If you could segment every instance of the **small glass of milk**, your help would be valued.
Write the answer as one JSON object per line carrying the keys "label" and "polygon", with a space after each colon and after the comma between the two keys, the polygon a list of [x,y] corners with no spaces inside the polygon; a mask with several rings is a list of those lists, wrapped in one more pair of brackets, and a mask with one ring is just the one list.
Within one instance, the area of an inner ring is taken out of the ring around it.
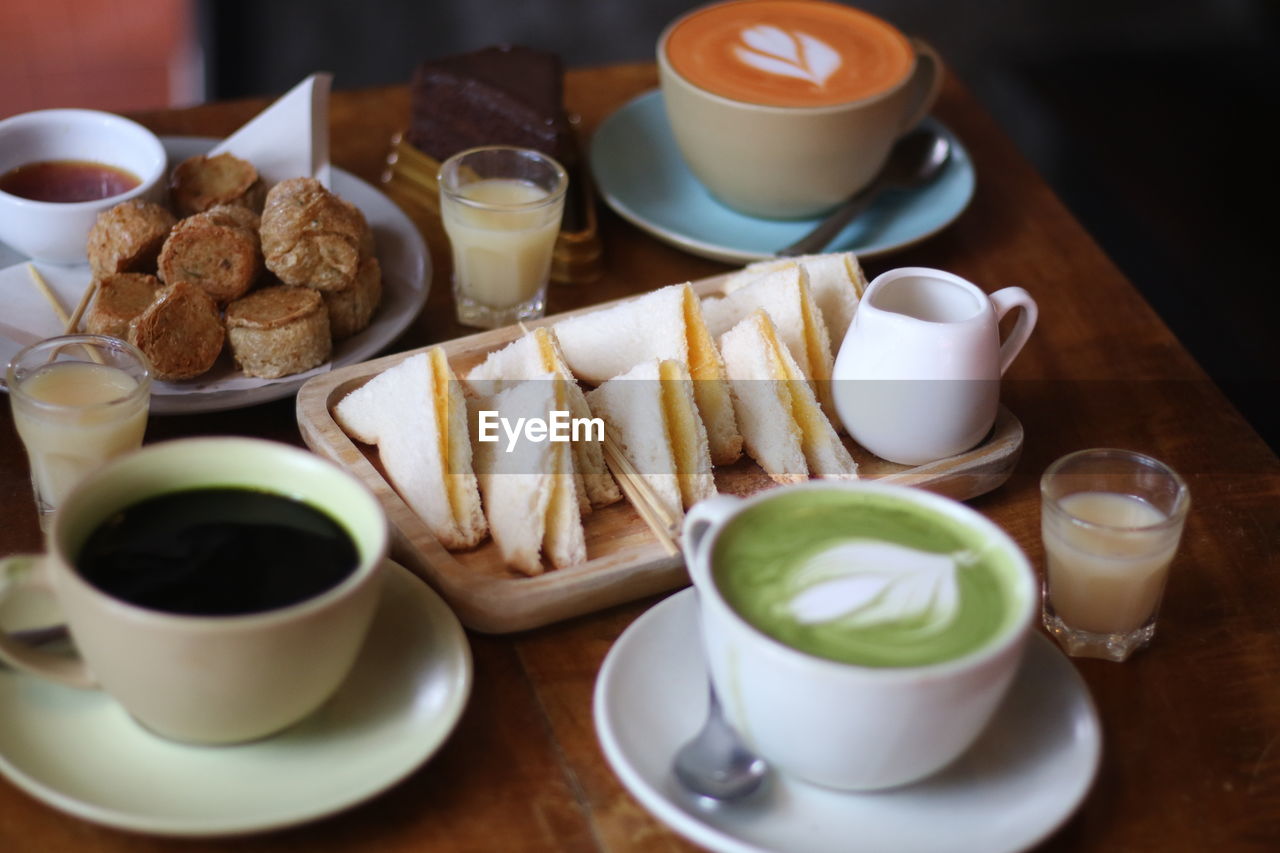
{"label": "small glass of milk", "polygon": [[1135,452],[1115,449],[1089,449],[1066,455],[1050,465],[1041,479],[1042,535],[1047,562],[1044,584],[1043,622],[1069,655],[1122,661],[1152,640],[1169,566],[1179,544],[1190,502],[1188,486],[1174,470],[1154,458]]}
{"label": "small glass of milk", "polygon": [[454,297],[459,323],[475,327],[493,328],[544,315],[547,284],[568,183],[566,171],[556,160],[535,150],[506,146],[489,146],[462,151],[442,163],[438,176],[442,222],[452,247]]}
{"label": "small glass of milk", "polygon": [[43,529],[64,498],[84,476],[108,460],[141,445],[148,413],[152,371],[145,355],[124,340],[96,335],[70,335],[43,340],[20,351],[8,366],[6,377],[15,426],[28,454],[38,516]]}

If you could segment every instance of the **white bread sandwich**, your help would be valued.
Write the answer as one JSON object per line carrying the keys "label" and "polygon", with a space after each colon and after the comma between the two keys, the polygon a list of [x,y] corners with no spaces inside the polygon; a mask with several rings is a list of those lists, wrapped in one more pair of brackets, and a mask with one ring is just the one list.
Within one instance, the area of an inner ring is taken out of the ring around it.
{"label": "white bread sandwich", "polygon": [[473,547],[486,536],[486,526],[472,464],[472,454],[467,425],[467,409],[460,384],[456,381],[443,350],[438,347],[411,357],[384,371],[343,398],[334,408],[334,419],[347,434],[363,443],[376,445],[387,479],[443,546],[453,550]]}
{"label": "white bread sandwich", "polygon": [[700,302],[688,283],[667,286],[611,307],[565,319],[553,327],[570,370],[581,380],[596,386],[631,369],[642,361],[671,359],[686,364],[693,380],[694,394],[708,437],[713,463],[729,464],[741,457],[742,439],[736,426],[733,407],[725,380],[724,365],[703,317]]}
{"label": "white bread sandwich", "polygon": [[831,390],[831,377],[834,360],[830,337],[825,322],[810,293],[807,272],[801,264],[791,262],[722,297],[704,300],[703,309],[709,331],[718,338],[757,310],[762,309],[768,313],[778,336],[798,366],[803,376],[810,381],[823,409],[834,424],[839,425]]}
{"label": "white bread sandwich", "polygon": [[768,314],[760,308],[722,336],[720,341],[739,422],[748,452],[774,481],[785,483],[806,480],[810,474],[826,478],[857,478],[857,466],[818,404],[812,389],[786,347],[781,343]]}
{"label": "white bread sandwich", "polygon": [[760,261],[749,265],[729,277],[724,284],[724,293],[731,293],[753,282],[763,276],[781,269],[792,263],[799,263],[808,274],[810,292],[826,324],[834,351],[839,349],[858,304],[869,283],[855,254],[850,251]]}
{"label": "white bread sandwich", "polygon": [[[564,378],[569,413],[574,418],[590,418],[592,414],[582,390],[571,375],[553,331],[546,327],[539,327],[489,355],[487,359],[468,373],[466,380],[469,392],[479,396],[491,396],[515,383],[551,373]],[[622,495],[605,463],[601,441],[574,441],[571,445],[574,467],[588,504],[585,508],[606,506],[620,500]]]}
{"label": "white bread sandwich", "polygon": [[681,361],[655,359],[640,363],[626,373],[607,381],[587,395],[592,410],[605,421],[607,431],[622,453],[632,464],[672,518],[682,519],[684,509],[716,493],[706,430],[698,413],[689,371]]}
{"label": "white bread sandwich", "polygon": [[542,556],[556,569],[586,561],[585,537],[575,488],[573,466],[568,441],[532,440],[527,432],[513,439],[504,428],[497,431],[497,440],[486,441],[478,422],[483,412],[494,412],[509,425],[519,424],[519,419],[550,421],[552,411],[567,411],[566,381],[553,373],[515,384],[490,397],[469,399],[476,440],[474,445],[475,465],[491,533],[506,564],[529,576],[545,572]]}

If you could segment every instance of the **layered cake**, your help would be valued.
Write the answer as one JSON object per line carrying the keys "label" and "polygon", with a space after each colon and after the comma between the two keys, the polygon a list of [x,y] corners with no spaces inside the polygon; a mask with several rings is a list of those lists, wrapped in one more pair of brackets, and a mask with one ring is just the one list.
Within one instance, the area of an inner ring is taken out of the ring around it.
{"label": "layered cake", "polygon": [[574,138],[563,104],[562,65],[557,55],[522,46],[502,45],[424,62],[416,68],[412,81],[412,114],[407,139],[420,150],[441,162],[461,150],[484,145],[504,144],[532,148],[554,157],[569,169],[577,159]]}
{"label": "layered cake", "polygon": [[422,211],[440,251],[449,251],[439,224],[438,189],[435,178],[440,163],[462,150],[489,145],[508,145],[534,149],[555,158],[569,174],[569,188],[551,270],[552,281],[576,283],[594,280],[599,275],[601,249],[592,207],[591,190],[572,124],[564,107],[563,66],[556,54],[523,46],[499,45],[423,62],[415,69],[411,81],[411,114],[407,129],[397,140],[388,177],[384,177],[385,186],[401,204]]}

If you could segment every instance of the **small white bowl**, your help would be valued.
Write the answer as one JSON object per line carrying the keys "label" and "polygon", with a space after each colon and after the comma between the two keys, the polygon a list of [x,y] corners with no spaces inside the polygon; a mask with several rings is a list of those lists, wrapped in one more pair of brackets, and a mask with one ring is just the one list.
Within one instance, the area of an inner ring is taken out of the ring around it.
{"label": "small white bowl", "polygon": [[0,191],[0,241],[33,259],[61,264],[81,264],[86,262],[86,239],[99,213],[123,201],[136,197],[162,201],[168,158],[158,137],[137,123],[110,113],[78,109],[52,109],[25,113],[0,121],[0,175],[28,163],[51,160],[89,160],[126,170],[141,179],[138,186],[126,192],[98,200],[69,203],[33,201]]}

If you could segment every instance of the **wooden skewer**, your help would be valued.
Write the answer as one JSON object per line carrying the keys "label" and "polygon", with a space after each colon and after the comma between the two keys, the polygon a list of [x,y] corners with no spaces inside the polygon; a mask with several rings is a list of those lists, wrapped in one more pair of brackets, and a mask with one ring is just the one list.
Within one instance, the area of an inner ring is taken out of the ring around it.
{"label": "wooden skewer", "polygon": [[604,440],[605,459],[626,496],[669,556],[679,555],[680,551],[672,532],[676,524],[676,520],[656,496],[641,475],[624,455],[610,436],[606,433]]}
{"label": "wooden skewer", "polygon": [[73,334],[77,332],[82,317],[87,307],[97,290],[99,285],[99,281],[95,276],[86,288],[79,303],[69,319],[66,323],[64,330],[64,334]]}
{"label": "wooden skewer", "polygon": [[28,263],[27,267],[30,278],[48,302],[61,323],[66,326],[70,318],[57,296],[33,264]]}
{"label": "wooden skewer", "polygon": [[[71,333],[78,324],[84,305],[87,305],[88,297],[94,288],[92,284],[86,291],[86,296],[82,300],[82,305],[78,307],[74,319],[68,314],[55,293],[33,264],[28,263],[27,267],[30,278],[48,301],[55,314],[63,325],[65,333]],[[90,359],[99,364],[104,363],[101,355],[91,347],[85,345],[83,349]]]}

